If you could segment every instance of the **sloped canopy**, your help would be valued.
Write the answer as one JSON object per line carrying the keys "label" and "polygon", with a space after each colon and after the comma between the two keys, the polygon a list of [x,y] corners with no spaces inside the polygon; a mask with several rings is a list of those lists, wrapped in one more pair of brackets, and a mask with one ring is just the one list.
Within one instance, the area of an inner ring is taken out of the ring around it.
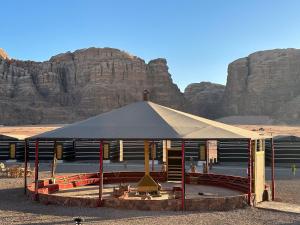
{"label": "sloped canopy", "polygon": [[31,137],[30,139],[125,139],[210,139],[260,139],[265,138],[257,133],[221,123],[196,116],[159,105],[149,101],[143,101],[134,103],[125,106],[76,123]]}
{"label": "sloped canopy", "polygon": [[18,139],[14,137],[5,135],[4,134],[0,134],[0,141],[17,141]]}
{"label": "sloped canopy", "polygon": [[17,141],[18,139],[12,136],[8,136],[6,135],[0,134],[0,141]]}

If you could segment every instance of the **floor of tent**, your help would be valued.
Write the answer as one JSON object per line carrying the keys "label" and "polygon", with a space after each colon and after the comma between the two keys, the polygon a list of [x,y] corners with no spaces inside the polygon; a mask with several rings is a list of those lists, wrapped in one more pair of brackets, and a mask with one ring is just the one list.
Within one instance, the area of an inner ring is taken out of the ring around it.
{"label": "floor of tent", "polygon": [[[234,190],[220,187],[204,185],[186,184],[186,199],[192,199],[212,197],[217,197],[234,196],[243,194],[244,193]],[[91,198],[98,198],[99,194],[99,186],[95,185],[90,185],[88,186],[76,187],[71,189],[61,190],[57,192],[51,195],[70,197]],[[157,200],[170,199],[170,195],[171,191],[169,191],[173,186],[181,187],[180,182],[176,183],[177,182],[164,182],[166,183],[161,183],[162,187],[162,191],[160,192],[161,196],[159,197],[152,197],[152,200]],[[118,184],[105,184],[103,190],[103,198],[106,199],[113,198],[113,188],[118,186]],[[141,199],[141,196],[137,196],[133,194],[128,195],[128,199],[133,199],[137,200]],[[136,183],[128,183],[131,187],[135,187]],[[131,192],[134,193],[135,191]]]}

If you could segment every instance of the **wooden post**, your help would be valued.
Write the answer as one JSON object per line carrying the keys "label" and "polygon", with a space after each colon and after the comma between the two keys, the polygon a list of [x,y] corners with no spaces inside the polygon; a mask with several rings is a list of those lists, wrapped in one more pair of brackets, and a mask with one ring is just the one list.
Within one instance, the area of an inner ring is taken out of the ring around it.
{"label": "wooden post", "polygon": [[27,151],[28,153],[27,144],[27,140],[25,139],[24,154],[24,193],[26,196],[27,190],[27,171],[28,167],[27,163],[28,159],[27,153],[28,155]]}
{"label": "wooden post", "polygon": [[272,137],[271,141],[272,153],[272,167],[271,171],[272,175],[272,201],[276,200],[275,199],[275,156],[274,141]]}
{"label": "wooden post", "polygon": [[252,189],[252,152],[251,139],[248,139],[248,181],[249,185],[248,190],[248,204],[251,205],[251,201]]}
{"label": "wooden post", "polygon": [[144,157],[145,171],[145,175],[150,175],[149,160],[149,143],[146,139],[144,142]]}
{"label": "wooden post", "polygon": [[182,210],[185,210],[185,144],[183,140],[181,145],[182,155],[182,183],[181,181],[182,185]]}
{"label": "wooden post", "polygon": [[124,157],[122,156],[124,155],[123,150],[123,140],[119,140],[119,161],[122,162],[123,162]]}
{"label": "wooden post", "polygon": [[167,140],[163,140],[163,144],[162,142],[163,146],[163,163],[166,163],[167,161]]}
{"label": "wooden post", "polygon": [[99,206],[102,206],[102,202],[103,198],[102,193],[103,195],[103,141],[100,141],[99,152]]}
{"label": "wooden post", "polygon": [[39,158],[39,142],[37,139],[35,142],[35,201],[38,201],[38,181],[39,179],[38,180],[39,161],[38,156]]}

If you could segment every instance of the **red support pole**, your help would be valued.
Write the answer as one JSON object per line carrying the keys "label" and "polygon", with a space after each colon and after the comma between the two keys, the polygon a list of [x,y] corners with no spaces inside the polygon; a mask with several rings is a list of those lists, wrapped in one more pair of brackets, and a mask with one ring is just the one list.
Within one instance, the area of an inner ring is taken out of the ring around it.
{"label": "red support pole", "polygon": [[37,139],[35,142],[35,200],[38,201],[38,179],[39,161],[38,156],[39,158],[39,142]]}
{"label": "red support pole", "polygon": [[208,145],[209,147],[208,140],[206,140],[205,143],[206,157],[206,169],[207,175],[209,172],[209,149]]}
{"label": "red support pole", "polygon": [[181,147],[182,153],[182,210],[185,210],[185,143],[183,140],[182,143]]}
{"label": "red support pole", "polygon": [[103,196],[102,197],[103,189],[103,141],[100,141],[99,152],[99,206],[103,205],[102,204]]}
{"label": "red support pole", "polygon": [[248,204],[251,205],[251,201],[252,189],[252,154],[251,139],[249,139],[248,142],[248,181],[249,185],[248,192]]}
{"label": "red support pole", "polygon": [[28,162],[27,151],[28,151],[27,148],[27,140],[25,140],[24,153],[24,193],[26,196],[27,190],[27,175],[28,165],[26,164],[28,164],[27,160]]}
{"label": "red support pole", "polygon": [[271,141],[272,153],[272,171],[271,169],[272,177],[272,201],[276,200],[275,199],[275,156],[274,141],[272,137]]}
{"label": "red support pole", "polygon": [[168,149],[167,146],[168,148],[167,141],[168,140],[165,140],[165,162],[163,163],[167,163],[167,155]]}

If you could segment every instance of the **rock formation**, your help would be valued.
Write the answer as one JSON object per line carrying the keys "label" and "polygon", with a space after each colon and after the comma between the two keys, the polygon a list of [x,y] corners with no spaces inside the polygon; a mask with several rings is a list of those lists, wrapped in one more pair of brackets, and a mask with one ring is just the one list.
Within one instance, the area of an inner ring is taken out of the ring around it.
{"label": "rock formation", "polygon": [[10,59],[4,51],[0,48],[0,124],[68,123],[86,118],[142,99],[142,91],[147,88],[150,92],[150,101],[210,118],[232,116],[229,118],[252,118],[266,118],[277,123],[300,123],[300,50],[294,49],[280,49],[256,52],[244,58],[239,59],[229,64],[227,82],[226,86],[205,82],[189,85],[183,94],[172,81],[165,59],[155,59],[147,63],[143,60],[120,50],[109,48],[89,48],[61,54],[54,56],[48,61],[43,62],[23,61]]}
{"label": "rock formation", "polygon": [[276,122],[300,123],[300,50],[296,49],[277,49],[272,50],[256,52],[244,58],[239,59],[231,63],[228,68],[228,73],[227,82],[223,102],[224,115],[251,115],[270,116],[278,120]]}
{"label": "rock formation", "polygon": [[202,82],[200,83],[194,83],[187,86],[184,92],[184,95],[190,107],[190,111],[194,114],[204,116],[208,118],[217,118],[223,115],[221,110],[222,106],[222,100],[225,88],[225,86],[224,85],[216,84],[208,82]]}
{"label": "rock formation", "polygon": [[0,59],[9,59],[9,57],[7,53],[1,48],[0,49]]}
{"label": "rock formation", "polygon": [[144,89],[148,89],[151,93],[150,98],[153,101],[173,108],[182,109],[185,102],[184,97],[178,88],[172,81],[171,77],[168,71],[167,63],[165,59],[156,59],[151,61],[147,64],[144,60],[119,50],[110,48],[89,48],[57,55],[44,62],[22,61],[8,58],[5,53],[0,59],[0,124],[8,124],[67,123],[86,118],[124,105],[142,99],[142,93]]}

